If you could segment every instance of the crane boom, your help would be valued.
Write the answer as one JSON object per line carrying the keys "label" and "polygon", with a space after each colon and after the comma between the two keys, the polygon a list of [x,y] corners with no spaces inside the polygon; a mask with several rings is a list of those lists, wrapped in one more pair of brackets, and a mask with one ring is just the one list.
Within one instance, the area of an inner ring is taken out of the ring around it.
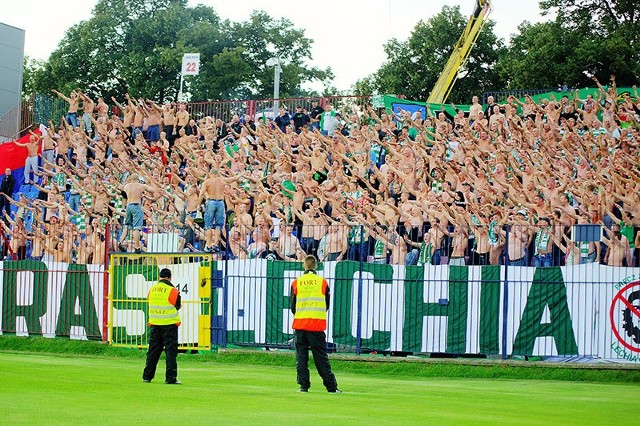
{"label": "crane boom", "polygon": [[455,45],[453,50],[442,72],[428,98],[426,103],[439,104],[443,104],[448,97],[458,76],[460,70],[467,60],[474,45],[486,21],[491,10],[490,0],[476,0],[476,4],[475,9],[469,20],[465,29],[460,38]]}

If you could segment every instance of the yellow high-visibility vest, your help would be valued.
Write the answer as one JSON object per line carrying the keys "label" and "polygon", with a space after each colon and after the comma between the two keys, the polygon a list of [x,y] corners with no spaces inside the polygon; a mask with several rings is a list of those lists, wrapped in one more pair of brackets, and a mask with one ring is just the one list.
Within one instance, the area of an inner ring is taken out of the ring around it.
{"label": "yellow high-visibility vest", "polygon": [[325,279],[313,273],[306,273],[293,282],[292,286],[296,295],[296,302],[294,318],[292,326],[293,329],[312,331],[324,331],[326,328],[326,303],[325,296],[327,284]]}
{"label": "yellow high-visibility vest", "polygon": [[148,295],[149,311],[149,325],[165,325],[180,324],[180,318],[177,308],[169,301],[173,299],[174,303],[177,298],[178,290],[172,286],[164,282],[160,281],[152,287]]}

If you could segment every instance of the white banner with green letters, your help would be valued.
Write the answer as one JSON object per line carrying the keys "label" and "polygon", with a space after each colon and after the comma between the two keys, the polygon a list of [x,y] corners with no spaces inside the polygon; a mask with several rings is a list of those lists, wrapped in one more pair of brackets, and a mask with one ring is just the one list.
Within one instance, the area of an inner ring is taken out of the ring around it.
{"label": "white banner with green letters", "polygon": [[[640,352],[640,269],[611,267],[595,264],[548,268],[489,266],[458,267],[448,266],[408,267],[342,261],[324,263],[318,272],[330,281],[331,307],[328,313],[328,340],[342,351],[354,351],[358,346],[363,350],[463,354],[502,354],[522,356],[583,356],[639,362]],[[3,333],[101,339],[103,331],[104,275],[102,266],[72,265],[34,261],[0,262],[0,328]],[[224,344],[289,345],[292,338],[289,290],[291,281],[301,273],[299,264],[261,260],[219,262],[213,265],[213,272],[226,287],[213,289],[211,309],[211,321],[226,327]],[[111,293],[128,284],[114,279]],[[129,336],[145,331],[131,329],[126,331]],[[123,304],[118,310],[119,315],[129,308]],[[132,310],[141,310],[140,306],[131,305]]]}

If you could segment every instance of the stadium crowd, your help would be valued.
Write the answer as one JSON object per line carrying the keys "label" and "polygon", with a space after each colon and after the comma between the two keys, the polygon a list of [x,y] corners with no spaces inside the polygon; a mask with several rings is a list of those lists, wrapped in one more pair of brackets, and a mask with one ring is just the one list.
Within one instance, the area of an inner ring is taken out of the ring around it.
{"label": "stadium crowd", "polygon": [[[106,251],[145,252],[151,235],[177,235],[172,251],[212,252],[218,258],[256,258],[300,260],[310,253],[322,261],[349,259],[366,262],[415,265],[438,264],[471,265],[498,264],[553,266],[598,262],[616,266],[638,265],[640,241],[640,98],[636,92],[618,95],[614,77],[607,88],[601,86],[584,100],[575,94],[538,101],[509,97],[505,104],[496,104],[491,96],[485,106],[474,97],[468,112],[455,108],[456,114],[427,109],[426,118],[419,112],[375,110],[369,106],[334,110],[331,104],[314,101],[308,111],[300,105],[289,111],[283,106],[274,120],[234,115],[229,123],[217,117],[192,117],[185,104],[163,104],[128,96],[122,105],[114,98],[110,107],[102,97],[95,101],[78,89],[68,96],[54,92],[69,103],[69,111],[59,124],[41,125],[41,132],[31,134],[24,171],[28,196],[0,195],[16,207],[13,215],[4,211],[5,255],[66,262],[103,264]],[[570,231],[574,224],[602,225],[602,241],[575,242]],[[112,106],[117,106],[122,115],[108,115]]]}

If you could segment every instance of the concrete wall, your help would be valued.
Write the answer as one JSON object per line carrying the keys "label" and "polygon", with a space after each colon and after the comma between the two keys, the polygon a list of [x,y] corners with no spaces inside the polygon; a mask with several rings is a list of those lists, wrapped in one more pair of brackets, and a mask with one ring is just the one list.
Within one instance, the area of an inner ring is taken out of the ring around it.
{"label": "concrete wall", "polygon": [[[0,117],[4,116],[8,111],[12,109],[20,103],[23,75],[23,67],[25,34],[24,30],[8,25],[0,23]],[[0,124],[3,128],[3,133],[14,133],[12,128],[16,127],[15,131],[17,134],[18,120],[18,116],[5,117],[5,122]]]}

